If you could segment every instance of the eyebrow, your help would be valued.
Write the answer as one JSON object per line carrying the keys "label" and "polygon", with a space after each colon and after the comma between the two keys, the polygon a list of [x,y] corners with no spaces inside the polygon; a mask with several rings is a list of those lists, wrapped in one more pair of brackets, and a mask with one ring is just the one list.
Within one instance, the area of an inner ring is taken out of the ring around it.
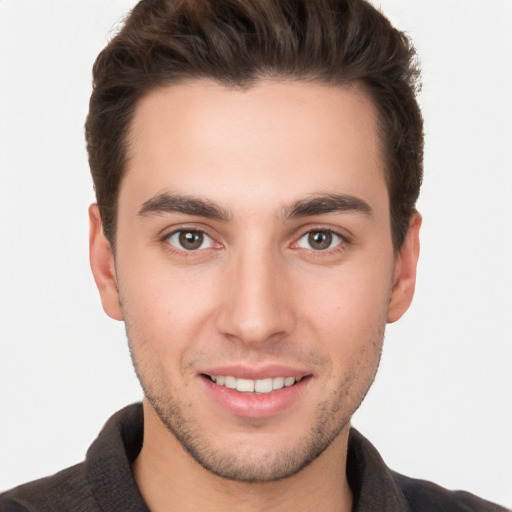
{"label": "eyebrow", "polygon": [[202,198],[186,195],[162,193],[146,201],[139,210],[138,215],[143,217],[165,213],[180,213],[193,216],[198,216],[223,221],[228,221],[231,217],[229,212],[212,202]]}
{"label": "eyebrow", "polygon": [[310,198],[299,201],[284,210],[284,214],[285,218],[297,218],[332,213],[339,213],[350,212],[361,213],[367,216],[373,216],[373,210],[367,202],[357,197],[343,194],[319,194]]}
{"label": "eyebrow", "polygon": [[[144,217],[166,213],[181,213],[187,215],[203,217],[223,221],[229,221],[232,217],[231,213],[213,202],[196,196],[162,193],[144,202],[137,215]],[[363,200],[354,196],[342,194],[317,194],[312,197],[298,201],[283,210],[283,219],[294,219],[322,214],[351,212],[362,213],[368,216],[373,216],[373,211],[369,204]]]}

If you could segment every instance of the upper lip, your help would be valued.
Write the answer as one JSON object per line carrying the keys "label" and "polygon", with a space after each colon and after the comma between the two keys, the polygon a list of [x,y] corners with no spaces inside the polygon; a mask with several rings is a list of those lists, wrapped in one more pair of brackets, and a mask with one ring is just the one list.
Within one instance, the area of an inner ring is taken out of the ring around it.
{"label": "upper lip", "polygon": [[256,367],[243,365],[236,365],[218,366],[202,370],[199,373],[211,376],[231,376],[237,378],[255,380],[279,377],[291,377],[302,378],[311,374],[311,372],[301,369],[288,366],[278,365],[269,365]]}

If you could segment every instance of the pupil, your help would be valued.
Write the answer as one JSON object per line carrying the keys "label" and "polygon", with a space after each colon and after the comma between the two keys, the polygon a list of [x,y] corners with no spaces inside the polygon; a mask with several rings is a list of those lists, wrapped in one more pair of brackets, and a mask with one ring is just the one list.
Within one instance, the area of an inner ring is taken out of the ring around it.
{"label": "pupil", "polygon": [[331,245],[332,239],[332,234],[328,232],[317,232],[309,234],[309,242],[312,247],[317,250],[321,250],[326,249]]}
{"label": "pupil", "polygon": [[179,238],[180,244],[186,249],[190,250],[199,248],[202,244],[203,240],[203,236],[202,233],[194,232],[181,232]]}

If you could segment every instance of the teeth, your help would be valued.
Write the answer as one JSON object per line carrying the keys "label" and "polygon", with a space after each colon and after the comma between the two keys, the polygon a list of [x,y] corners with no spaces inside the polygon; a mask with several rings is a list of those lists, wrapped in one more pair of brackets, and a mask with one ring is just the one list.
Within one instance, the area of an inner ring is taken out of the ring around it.
{"label": "teeth", "polygon": [[236,390],[240,392],[250,392],[250,393],[254,392],[255,386],[255,382],[254,380],[244,379],[238,378],[240,379],[236,379]]}
{"label": "teeth", "polygon": [[280,388],[284,387],[285,378],[283,377],[277,377],[273,379],[272,380],[272,386],[273,390],[282,389]]}
{"label": "teeth", "polygon": [[231,376],[225,376],[225,383],[224,385],[228,388],[232,389],[236,389],[236,381],[237,379]]}
{"label": "teeth", "polygon": [[262,379],[254,381],[255,383],[254,388],[255,392],[260,393],[268,393],[272,391],[273,389],[273,380],[272,378],[268,378],[266,379]]}
{"label": "teeth", "polygon": [[219,385],[224,386],[231,389],[235,389],[240,392],[250,393],[265,394],[282,388],[291,386],[302,379],[298,378],[292,377],[282,377],[268,378],[255,380],[238,378],[238,379],[232,376],[222,376],[210,376],[211,380]]}
{"label": "teeth", "polygon": [[291,377],[288,377],[284,379],[284,386],[288,387],[289,386],[293,385],[295,382],[295,378]]}

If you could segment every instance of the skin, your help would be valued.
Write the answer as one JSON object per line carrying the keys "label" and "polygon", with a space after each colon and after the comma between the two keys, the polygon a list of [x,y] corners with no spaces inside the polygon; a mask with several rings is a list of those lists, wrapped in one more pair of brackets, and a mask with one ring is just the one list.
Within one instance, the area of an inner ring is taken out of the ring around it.
{"label": "skin", "polygon": [[[139,102],[131,128],[129,162],[120,187],[116,255],[103,235],[97,205],[91,205],[91,265],[106,314],[126,323],[131,353],[144,391],[144,443],[133,472],[145,500],[153,511],[187,510],[351,510],[352,494],[344,476],[350,419],[372,383],[379,363],[385,324],[399,319],[412,301],[419,248],[418,235],[421,219],[417,213],[412,216],[406,241],[399,252],[393,250],[388,199],[374,106],[359,88],[273,80],[261,81],[245,92],[204,80],[154,90]],[[205,369],[236,364],[254,370],[280,364],[308,375],[298,398],[271,414],[251,418],[225,409],[206,391]],[[325,211],[311,199],[335,195],[350,199],[341,210]],[[206,233],[198,249],[180,245],[180,233]],[[185,200],[176,212],[176,195]],[[215,204],[215,211],[196,207]],[[318,245],[313,234],[328,245]],[[317,208],[299,208],[306,203]]]}

